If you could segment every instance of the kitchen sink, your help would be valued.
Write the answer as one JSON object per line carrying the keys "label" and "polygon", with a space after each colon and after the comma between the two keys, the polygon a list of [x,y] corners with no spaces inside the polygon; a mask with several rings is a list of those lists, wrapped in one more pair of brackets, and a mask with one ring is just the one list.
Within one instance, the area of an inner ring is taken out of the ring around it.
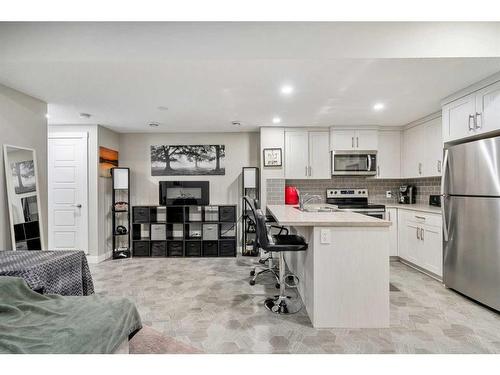
{"label": "kitchen sink", "polygon": [[302,210],[299,206],[295,206],[294,208],[303,212],[336,212],[340,211],[337,206],[332,205],[328,204],[321,204],[317,205],[306,205]]}

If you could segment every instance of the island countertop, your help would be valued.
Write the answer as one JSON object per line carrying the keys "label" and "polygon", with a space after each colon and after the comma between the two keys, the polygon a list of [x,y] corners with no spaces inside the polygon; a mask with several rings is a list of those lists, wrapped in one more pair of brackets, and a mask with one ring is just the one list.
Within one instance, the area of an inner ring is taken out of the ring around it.
{"label": "island countertop", "polygon": [[339,227],[386,227],[391,225],[390,221],[380,219],[364,215],[358,213],[337,211],[331,212],[304,212],[297,209],[296,206],[288,205],[268,205],[267,209],[280,225],[299,226],[310,226]]}

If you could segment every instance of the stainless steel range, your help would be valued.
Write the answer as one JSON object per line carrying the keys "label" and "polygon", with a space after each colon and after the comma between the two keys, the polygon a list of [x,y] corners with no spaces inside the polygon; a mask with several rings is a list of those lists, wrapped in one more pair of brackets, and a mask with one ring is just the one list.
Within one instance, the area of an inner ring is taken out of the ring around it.
{"label": "stainless steel range", "polygon": [[327,203],[337,205],[339,209],[346,211],[350,211],[382,219],[385,217],[385,206],[378,204],[368,204],[368,189],[362,188],[344,188],[340,189],[334,188],[332,189],[327,189],[326,193]]}

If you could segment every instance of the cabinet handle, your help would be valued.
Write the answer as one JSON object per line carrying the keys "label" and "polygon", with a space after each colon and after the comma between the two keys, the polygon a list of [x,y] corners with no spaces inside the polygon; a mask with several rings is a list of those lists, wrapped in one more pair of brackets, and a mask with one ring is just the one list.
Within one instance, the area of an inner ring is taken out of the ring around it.
{"label": "cabinet handle", "polygon": [[352,137],[352,143],[351,141],[352,145],[352,148],[354,148],[354,137]]}
{"label": "cabinet handle", "polygon": [[437,163],[437,170],[440,174],[441,172],[441,160],[438,160]]}
{"label": "cabinet handle", "polygon": [[381,167],[377,166],[377,176],[380,176],[380,168]]}
{"label": "cabinet handle", "polygon": [[309,167],[305,166],[305,175],[307,178],[308,174],[308,168]]}
{"label": "cabinet handle", "polygon": [[359,137],[356,137],[356,147],[359,148]]}
{"label": "cabinet handle", "polygon": [[422,227],[420,230],[420,237],[422,238],[420,238],[423,242],[424,240],[424,230]]}
{"label": "cabinet handle", "polygon": [[419,216],[415,215],[415,218],[418,219],[425,220],[426,218],[422,216]]}
{"label": "cabinet handle", "polygon": [[420,176],[422,173],[422,163],[419,163],[418,166],[418,172]]}
{"label": "cabinet handle", "polygon": [[482,124],[480,124],[480,118],[482,121],[482,113],[476,112],[475,117],[475,129],[480,129],[482,126]]}
{"label": "cabinet handle", "polygon": [[420,239],[419,234],[419,229],[417,226],[416,231],[416,235],[417,239],[421,240]]}
{"label": "cabinet handle", "polygon": [[388,217],[388,221],[391,221],[391,212],[389,211],[387,211]]}
{"label": "cabinet handle", "polygon": [[312,168],[313,167],[309,166],[309,176],[312,176]]}
{"label": "cabinet handle", "polygon": [[[468,123],[468,127],[469,131],[473,131],[474,129],[474,125],[475,119],[474,115],[470,114],[469,116]],[[471,119],[473,124],[471,127]]]}

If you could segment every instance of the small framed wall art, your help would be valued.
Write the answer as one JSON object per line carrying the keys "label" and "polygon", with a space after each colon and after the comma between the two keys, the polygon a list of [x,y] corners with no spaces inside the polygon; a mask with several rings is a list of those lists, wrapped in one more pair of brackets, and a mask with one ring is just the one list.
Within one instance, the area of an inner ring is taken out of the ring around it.
{"label": "small framed wall art", "polygon": [[281,167],[282,165],[282,149],[280,148],[267,148],[263,150],[263,153],[264,167]]}

